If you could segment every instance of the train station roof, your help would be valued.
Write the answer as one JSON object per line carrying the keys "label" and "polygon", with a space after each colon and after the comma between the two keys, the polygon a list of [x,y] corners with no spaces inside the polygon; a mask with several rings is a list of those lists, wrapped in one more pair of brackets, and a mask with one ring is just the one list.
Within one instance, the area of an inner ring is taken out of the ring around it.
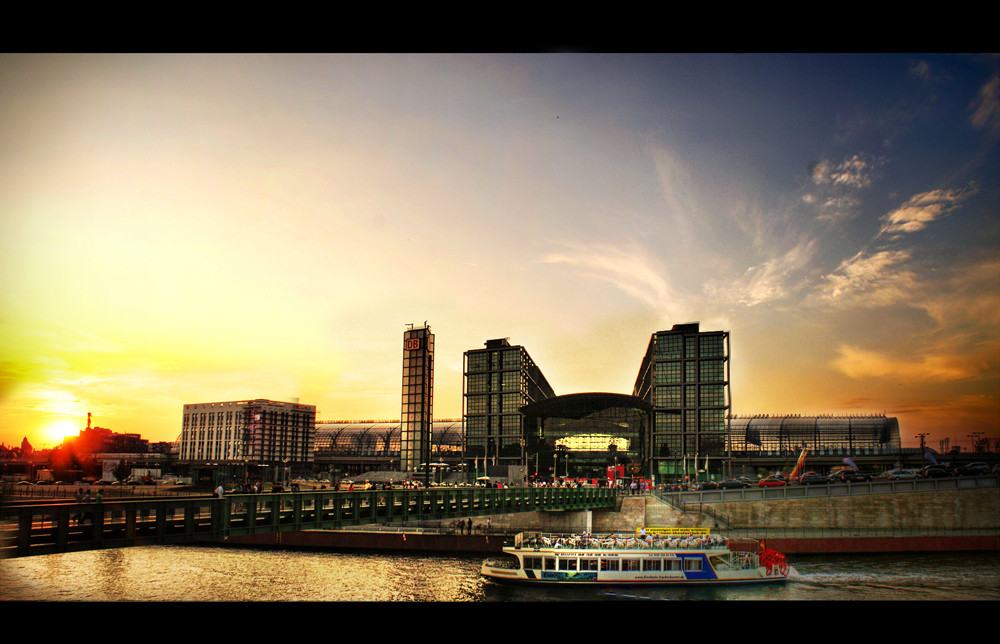
{"label": "train station roof", "polygon": [[641,398],[625,394],[593,392],[570,394],[544,399],[524,406],[519,409],[525,416],[545,418],[549,417],[570,418],[579,419],[599,411],[611,408],[630,408],[648,412],[652,411],[652,406]]}

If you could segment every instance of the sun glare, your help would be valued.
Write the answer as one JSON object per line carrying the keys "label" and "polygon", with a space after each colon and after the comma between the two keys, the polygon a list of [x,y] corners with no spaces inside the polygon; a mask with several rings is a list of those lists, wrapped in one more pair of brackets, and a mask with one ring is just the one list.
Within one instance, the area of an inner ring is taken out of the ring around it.
{"label": "sun glare", "polygon": [[43,431],[43,439],[53,447],[59,445],[68,436],[74,436],[78,435],[82,428],[79,423],[79,419],[63,417],[54,419],[47,424]]}

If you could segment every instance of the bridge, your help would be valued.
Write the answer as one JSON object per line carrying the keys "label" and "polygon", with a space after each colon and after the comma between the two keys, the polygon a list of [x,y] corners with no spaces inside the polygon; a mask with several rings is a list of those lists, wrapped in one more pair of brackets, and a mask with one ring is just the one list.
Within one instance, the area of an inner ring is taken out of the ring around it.
{"label": "bridge", "polygon": [[92,503],[57,502],[39,503],[5,503],[0,509],[0,558],[5,558],[107,548],[216,541],[235,536],[338,528],[383,523],[455,519],[464,517],[538,511],[604,509],[615,509],[615,492],[606,488],[514,488],[503,489],[487,488],[445,488],[353,491],[315,491],[268,494],[234,494],[219,498],[207,496],[140,498]]}

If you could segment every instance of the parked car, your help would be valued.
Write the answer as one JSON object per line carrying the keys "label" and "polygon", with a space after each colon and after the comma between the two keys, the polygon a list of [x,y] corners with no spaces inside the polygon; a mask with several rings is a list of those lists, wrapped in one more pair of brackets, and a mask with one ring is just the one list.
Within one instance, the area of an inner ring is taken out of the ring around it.
{"label": "parked car", "polygon": [[952,476],[952,472],[950,471],[942,465],[926,465],[921,471],[920,476],[923,478],[943,478]]}
{"label": "parked car", "polygon": [[861,482],[866,482],[871,480],[872,476],[870,473],[858,471],[859,470],[841,470],[836,472],[831,473],[827,478],[830,483]]}
{"label": "parked car", "polygon": [[894,469],[886,472],[882,477],[892,480],[901,480],[914,479],[918,478],[917,471],[905,469]]}
{"label": "parked car", "polygon": [[712,490],[720,488],[719,484],[714,481],[705,481],[697,484],[697,488],[699,491],[708,490]]}
{"label": "parked car", "polygon": [[820,484],[824,484],[828,483],[827,479],[815,472],[806,472],[798,478],[798,483],[802,485]]}
{"label": "parked car", "polygon": [[750,482],[737,478],[723,480],[719,483],[719,487],[723,489],[737,489],[746,488],[750,487]]}
{"label": "parked car", "polygon": [[955,476],[973,476],[986,475],[991,473],[990,466],[983,462],[972,462],[955,469]]}
{"label": "parked car", "polygon": [[779,487],[788,485],[788,480],[785,475],[777,474],[764,478],[759,482],[758,487]]}

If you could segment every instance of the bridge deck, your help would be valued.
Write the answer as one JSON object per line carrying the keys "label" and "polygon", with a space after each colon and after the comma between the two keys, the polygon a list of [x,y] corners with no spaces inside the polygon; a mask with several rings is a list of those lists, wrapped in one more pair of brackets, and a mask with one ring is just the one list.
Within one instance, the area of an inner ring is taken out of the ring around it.
{"label": "bridge deck", "polygon": [[0,558],[104,548],[196,542],[245,535],[333,528],[380,523],[453,519],[461,517],[547,510],[574,510],[614,508],[615,498],[613,490],[593,488],[439,488],[420,490],[377,490],[346,492],[320,491],[255,495],[229,495],[222,499],[207,496],[125,500],[83,504],[61,503],[9,505],[0,508]]}

